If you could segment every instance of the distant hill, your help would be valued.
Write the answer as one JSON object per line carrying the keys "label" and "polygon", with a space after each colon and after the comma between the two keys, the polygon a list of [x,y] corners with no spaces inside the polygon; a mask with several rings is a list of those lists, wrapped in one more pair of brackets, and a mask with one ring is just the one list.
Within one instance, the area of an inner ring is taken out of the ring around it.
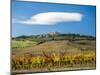
{"label": "distant hill", "polygon": [[85,39],[90,40],[94,40],[97,38],[93,36],[83,35],[71,33],[67,34],[58,32],[51,32],[46,34],[34,35],[28,36],[24,35],[16,37],[11,38],[14,40],[25,40],[26,39],[38,42],[43,42],[57,40],[68,40],[72,41],[77,40],[87,40]]}
{"label": "distant hill", "polygon": [[93,36],[91,36],[76,34],[70,34],[70,33],[68,34],[56,32],[49,32],[51,33],[36,35],[27,36],[25,35],[12,38],[12,44],[13,52],[18,54],[33,53],[35,55],[43,54],[43,50],[44,51],[48,53],[53,52],[59,53],[60,52],[80,52],[80,51],[85,49],[86,50],[95,50],[95,39],[97,39]]}

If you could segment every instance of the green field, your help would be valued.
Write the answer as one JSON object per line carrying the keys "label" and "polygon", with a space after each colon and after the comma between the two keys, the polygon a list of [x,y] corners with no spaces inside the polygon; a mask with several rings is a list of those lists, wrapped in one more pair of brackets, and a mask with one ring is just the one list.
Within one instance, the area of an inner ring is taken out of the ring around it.
{"label": "green field", "polygon": [[12,48],[14,49],[18,48],[22,48],[31,47],[37,44],[36,42],[31,41],[27,40],[21,41],[17,41],[13,40],[12,43]]}

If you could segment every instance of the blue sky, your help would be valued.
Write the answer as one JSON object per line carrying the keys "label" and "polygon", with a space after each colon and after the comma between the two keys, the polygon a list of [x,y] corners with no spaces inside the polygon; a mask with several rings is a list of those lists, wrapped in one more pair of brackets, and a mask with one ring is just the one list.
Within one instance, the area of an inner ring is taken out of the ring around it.
{"label": "blue sky", "polygon": [[[87,6],[75,5],[65,4],[67,5],[63,4],[55,4],[43,3],[27,2],[17,2],[13,1],[12,6],[12,36],[29,35],[34,35],[46,33],[53,32],[70,33],[77,33],[85,35],[90,35],[95,36],[96,32],[95,33],[96,29],[95,31],[96,23],[95,21],[96,17],[96,7],[94,6]],[[34,19],[37,20],[35,23]],[[60,16],[58,15],[56,14],[60,14]],[[47,16],[50,15],[52,16]],[[51,13],[52,12],[54,13]],[[44,19],[41,19],[42,18]]]}

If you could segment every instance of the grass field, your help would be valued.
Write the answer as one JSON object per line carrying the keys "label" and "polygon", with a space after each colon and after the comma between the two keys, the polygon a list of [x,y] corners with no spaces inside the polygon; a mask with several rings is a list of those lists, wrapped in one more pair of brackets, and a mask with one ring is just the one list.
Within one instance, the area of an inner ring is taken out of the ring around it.
{"label": "grass field", "polygon": [[27,40],[21,41],[17,41],[13,40],[12,43],[12,48],[14,49],[19,48],[23,48],[30,47],[36,45],[36,42],[31,41]]}

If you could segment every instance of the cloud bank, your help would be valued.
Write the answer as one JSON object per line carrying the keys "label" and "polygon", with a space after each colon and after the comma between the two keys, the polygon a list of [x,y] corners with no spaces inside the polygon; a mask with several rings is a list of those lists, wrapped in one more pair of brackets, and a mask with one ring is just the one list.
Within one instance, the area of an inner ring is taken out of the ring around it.
{"label": "cloud bank", "polygon": [[26,20],[21,20],[16,22],[18,23],[32,25],[37,25],[35,24],[40,25],[54,25],[59,23],[68,22],[80,22],[82,20],[82,16],[84,16],[80,13],[76,13],[66,12],[47,12],[45,13],[41,13],[34,15],[28,19]]}

